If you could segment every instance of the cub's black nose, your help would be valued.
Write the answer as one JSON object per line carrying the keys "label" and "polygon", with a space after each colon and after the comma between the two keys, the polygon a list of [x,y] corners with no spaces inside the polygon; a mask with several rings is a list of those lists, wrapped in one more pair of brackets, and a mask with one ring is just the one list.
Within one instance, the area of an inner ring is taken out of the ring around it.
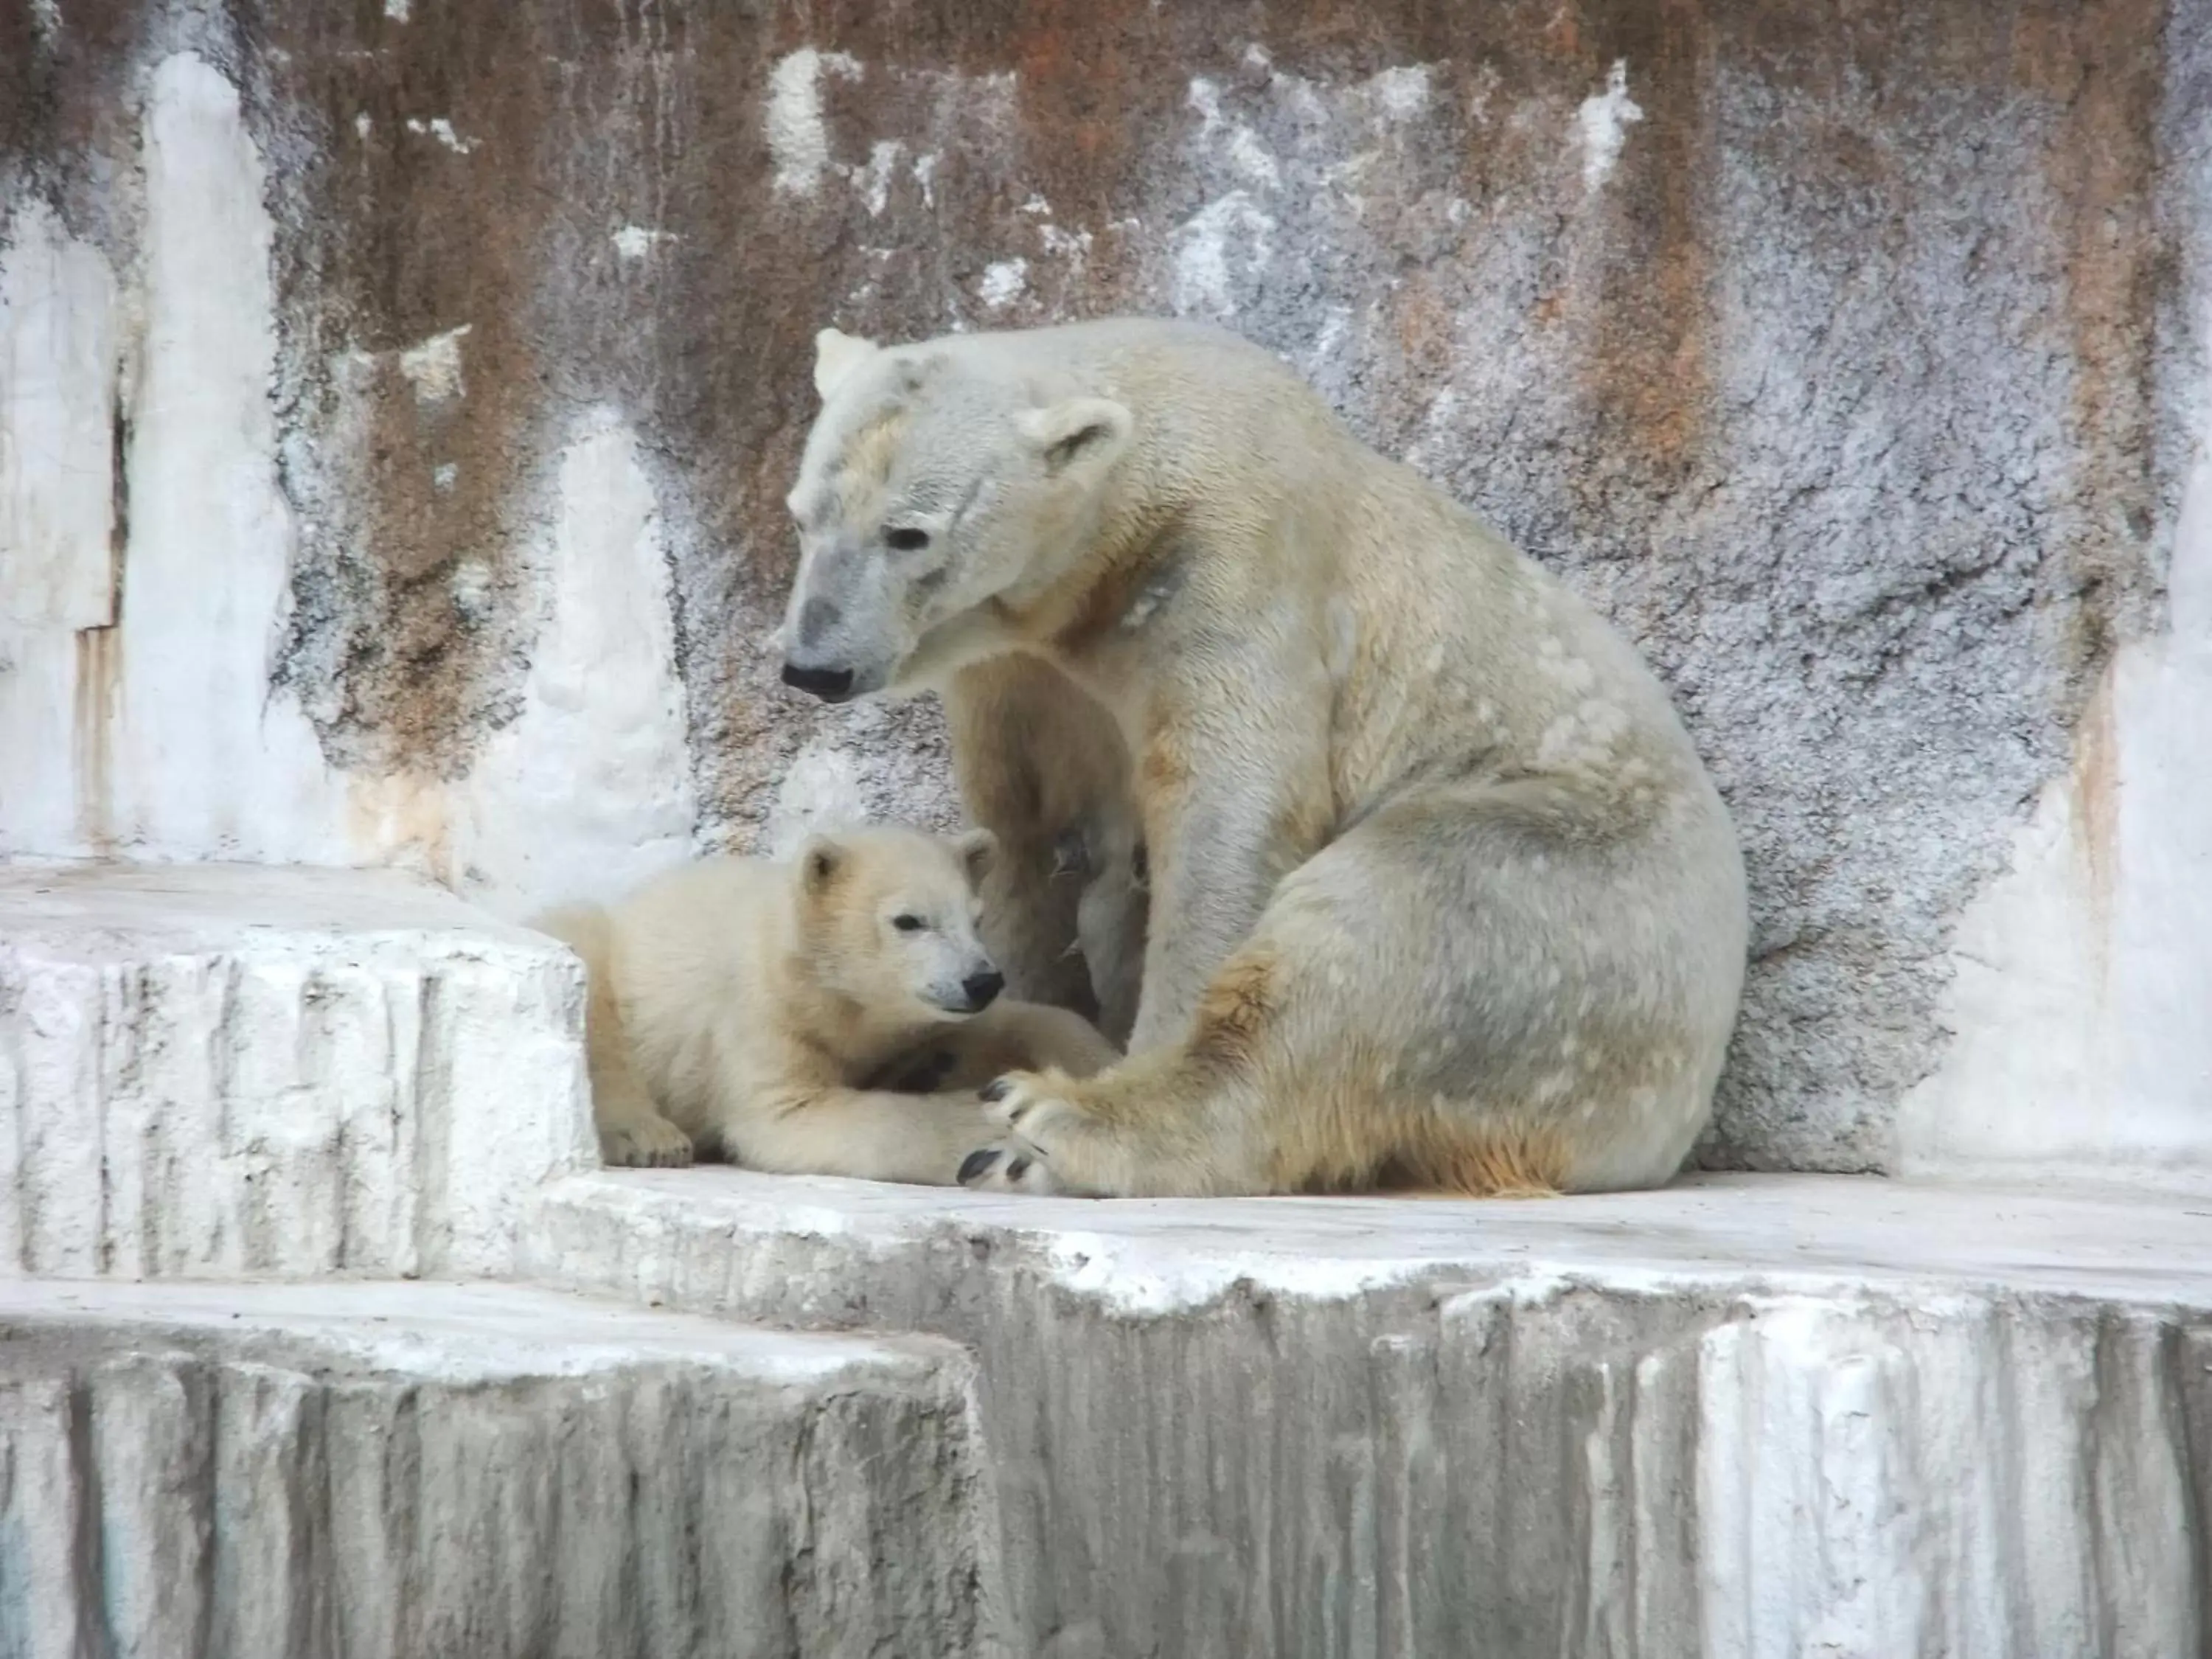
{"label": "cub's black nose", "polygon": [[963,982],[963,988],[971,1006],[970,1012],[979,1012],[988,1006],[1003,989],[1005,983],[1004,975],[995,970],[969,976]]}
{"label": "cub's black nose", "polygon": [[784,684],[832,703],[846,701],[851,696],[854,675],[850,668],[823,668],[802,666],[787,659],[782,667],[781,677]]}

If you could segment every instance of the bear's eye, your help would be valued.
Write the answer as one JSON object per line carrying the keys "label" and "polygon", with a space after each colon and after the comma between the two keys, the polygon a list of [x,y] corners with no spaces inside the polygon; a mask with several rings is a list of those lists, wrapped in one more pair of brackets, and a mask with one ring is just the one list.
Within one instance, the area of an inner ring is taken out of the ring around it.
{"label": "bear's eye", "polygon": [[909,913],[898,915],[893,918],[893,927],[902,933],[911,933],[919,931],[925,926],[921,917]]}
{"label": "bear's eye", "polygon": [[927,532],[917,526],[901,526],[886,530],[884,538],[886,546],[895,551],[908,552],[919,551],[929,545],[930,538]]}

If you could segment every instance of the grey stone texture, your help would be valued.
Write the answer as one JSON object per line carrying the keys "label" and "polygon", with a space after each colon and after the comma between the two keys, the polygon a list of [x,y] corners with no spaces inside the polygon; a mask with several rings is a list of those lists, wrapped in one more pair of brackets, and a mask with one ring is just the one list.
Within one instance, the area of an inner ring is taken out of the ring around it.
{"label": "grey stone texture", "polygon": [[184,1659],[574,1656],[575,1659],[726,1659],[876,1653],[968,1655],[980,1651],[987,1516],[963,1358],[946,1344],[781,1336],[505,1287],[359,1284],[296,1290],[9,1286],[0,1311],[0,1651],[19,1659],[124,1653]]}
{"label": "grey stone texture", "polygon": [[1721,1176],[1660,1193],[1477,1206],[1394,1200],[1031,1200],[702,1171],[587,1176],[549,1187],[526,1232],[531,1272],[549,1281],[741,1318],[930,1330],[973,1346],[1003,1518],[1012,1647],[1057,1659],[1141,1654],[1618,1656],[2153,1656],[2196,1654],[2212,1631],[2212,1563],[2203,1522],[2212,1494],[2212,1217],[2153,1206],[1807,1176]]}

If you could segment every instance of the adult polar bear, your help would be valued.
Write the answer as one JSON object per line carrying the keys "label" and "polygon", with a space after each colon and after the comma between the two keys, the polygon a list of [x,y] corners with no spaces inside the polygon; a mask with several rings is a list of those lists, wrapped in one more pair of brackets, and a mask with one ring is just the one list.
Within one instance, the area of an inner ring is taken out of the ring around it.
{"label": "adult polar bear", "polygon": [[1074,902],[1052,883],[1053,846],[1073,825],[1133,809],[1149,857],[1150,927],[1129,1058],[1086,1080],[1019,1073],[991,1086],[1006,1137],[963,1164],[969,1184],[1113,1195],[1270,1193],[1407,1183],[1479,1194],[1636,1188],[1669,1179],[1705,1121],[1739,1002],[1748,930],[1741,856],[1725,810],[1664,692],[1630,647],[1577,598],[1419,476],[1361,445],[1311,389],[1267,353],[1217,330],[1125,319],[882,348],[826,330],[817,338],[818,414],[790,499],[802,552],[782,633],[787,683],[829,699],[942,690],[966,804],[1002,844],[989,940],[1018,995],[1062,995]]}

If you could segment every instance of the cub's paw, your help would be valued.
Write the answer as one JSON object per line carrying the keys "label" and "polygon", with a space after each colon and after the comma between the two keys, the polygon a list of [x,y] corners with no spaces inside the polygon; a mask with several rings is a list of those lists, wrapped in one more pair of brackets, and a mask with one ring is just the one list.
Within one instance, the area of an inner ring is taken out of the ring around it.
{"label": "cub's paw", "polygon": [[1053,1177],[1042,1158],[1024,1143],[1008,1141],[982,1148],[969,1154],[961,1165],[957,1175],[961,1185],[980,1191],[1019,1192],[1035,1194],[1053,1194],[1065,1190]]}
{"label": "cub's paw", "polygon": [[599,1127],[599,1136],[603,1164],[609,1167],[686,1167],[694,1163],[694,1147],[690,1138],[668,1120],[656,1116]]}

